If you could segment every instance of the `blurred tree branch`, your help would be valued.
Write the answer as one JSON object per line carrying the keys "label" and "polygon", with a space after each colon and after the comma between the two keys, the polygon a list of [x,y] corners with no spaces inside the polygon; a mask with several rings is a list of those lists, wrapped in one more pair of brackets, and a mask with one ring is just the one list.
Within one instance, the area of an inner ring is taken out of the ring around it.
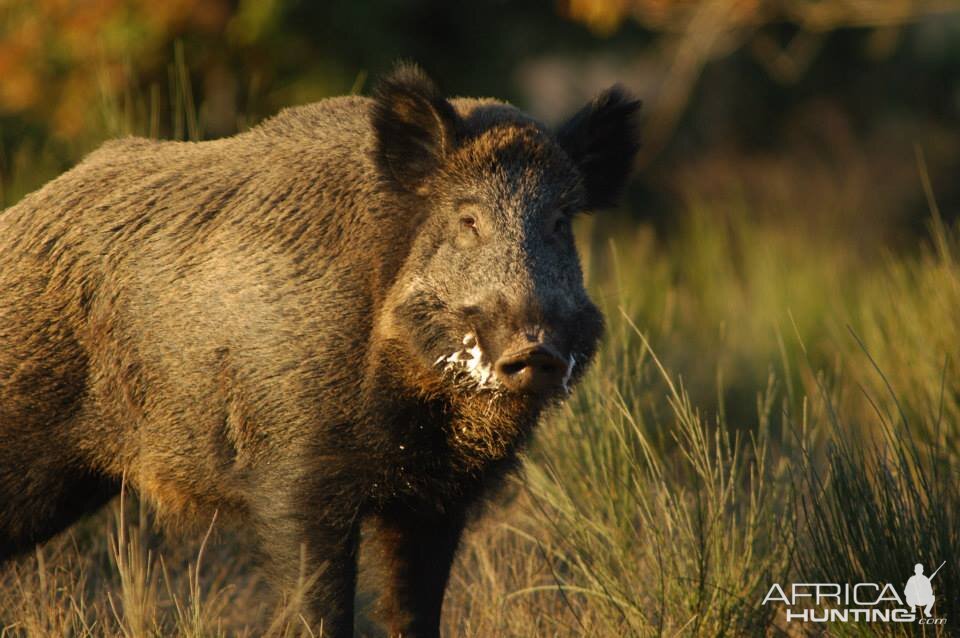
{"label": "blurred tree branch", "polygon": [[[639,163],[646,163],[661,150],[670,138],[706,63],[740,49],[746,49],[774,80],[783,83],[793,83],[800,79],[816,56],[826,34],[842,27],[894,31],[905,25],[933,16],[960,12],[960,0],[571,0],[564,0],[560,6],[561,13],[570,19],[584,24],[597,35],[611,35],[627,20],[634,20],[644,28],[658,35],[658,43],[669,66],[669,71],[650,110],[644,147]],[[777,24],[792,24],[797,31],[784,46],[763,27]]]}

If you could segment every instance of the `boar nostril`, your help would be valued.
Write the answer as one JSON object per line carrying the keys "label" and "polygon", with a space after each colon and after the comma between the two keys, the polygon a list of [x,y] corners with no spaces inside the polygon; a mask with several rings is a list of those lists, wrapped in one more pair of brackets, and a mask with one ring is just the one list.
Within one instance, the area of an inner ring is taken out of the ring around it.
{"label": "boar nostril", "polygon": [[505,353],[499,358],[494,367],[495,372],[498,378],[508,390],[521,393],[545,393],[562,387],[566,375],[567,363],[554,348],[546,344],[538,344]]}
{"label": "boar nostril", "polygon": [[526,363],[518,361],[514,362],[507,363],[499,367],[497,370],[507,375],[513,375],[518,373],[522,371],[525,366],[526,368]]}

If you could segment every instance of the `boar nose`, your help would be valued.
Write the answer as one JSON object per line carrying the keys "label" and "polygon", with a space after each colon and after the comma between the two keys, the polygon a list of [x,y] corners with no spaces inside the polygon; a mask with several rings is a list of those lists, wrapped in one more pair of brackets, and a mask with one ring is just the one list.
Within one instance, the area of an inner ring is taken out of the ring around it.
{"label": "boar nose", "polygon": [[547,393],[562,388],[568,367],[567,362],[554,347],[548,344],[539,343],[506,352],[495,362],[494,369],[496,376],[507,389],[513,392],[531,394]]}

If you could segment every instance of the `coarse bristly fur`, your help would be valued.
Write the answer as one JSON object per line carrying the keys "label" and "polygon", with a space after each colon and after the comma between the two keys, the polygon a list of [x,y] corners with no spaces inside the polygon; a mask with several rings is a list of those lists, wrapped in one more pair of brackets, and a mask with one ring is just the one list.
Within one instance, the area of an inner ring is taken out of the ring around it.
{"label": "coarse bristly fur", "polygon": [[606,91],[555,132],[510,106],[493,100],[445,99],[417,67],[402,65],[380,83],[373,97],[340,97],[285,111],[246,133],[204,143],[157,142],[133,138],[109,142],[68,172],[0,215],[0,562],[47,539],[116,495],[123,479],[167,518],[198,521],[220,510],[254,531],[265,567],[282,593],[296,587],[303,557],[313,580],[306,599],[306,618],[331,636],[351,636],[360,524],[371,518],[377,526],[385,574],[381,612],[393,636],[436,636],[447,575],[466,518],[513,467],[544,407],[564,393],[543,396],[509,392],[490,367],[511,344],[549,340],[568,362],[562,389],[575,382],[589,363],[602,331],[602,317],[586,295],[569,221],[574,214],[614,203],[636,151],[635,118],[639,104],[617,87]]}

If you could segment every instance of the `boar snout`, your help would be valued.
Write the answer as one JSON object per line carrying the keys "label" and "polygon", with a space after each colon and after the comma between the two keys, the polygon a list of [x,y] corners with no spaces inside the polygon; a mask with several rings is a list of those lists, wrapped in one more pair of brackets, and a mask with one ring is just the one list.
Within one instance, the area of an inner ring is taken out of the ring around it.
{"label": "boar snout", "polygon": [[566,390],[566,384],[572,367],[571,360],[562,356],[556,348],[548,343],[534,343],[505,351],[495,363],[494,372],[499,381],[511,392],[527,394],[551,394],[561,390]]}

